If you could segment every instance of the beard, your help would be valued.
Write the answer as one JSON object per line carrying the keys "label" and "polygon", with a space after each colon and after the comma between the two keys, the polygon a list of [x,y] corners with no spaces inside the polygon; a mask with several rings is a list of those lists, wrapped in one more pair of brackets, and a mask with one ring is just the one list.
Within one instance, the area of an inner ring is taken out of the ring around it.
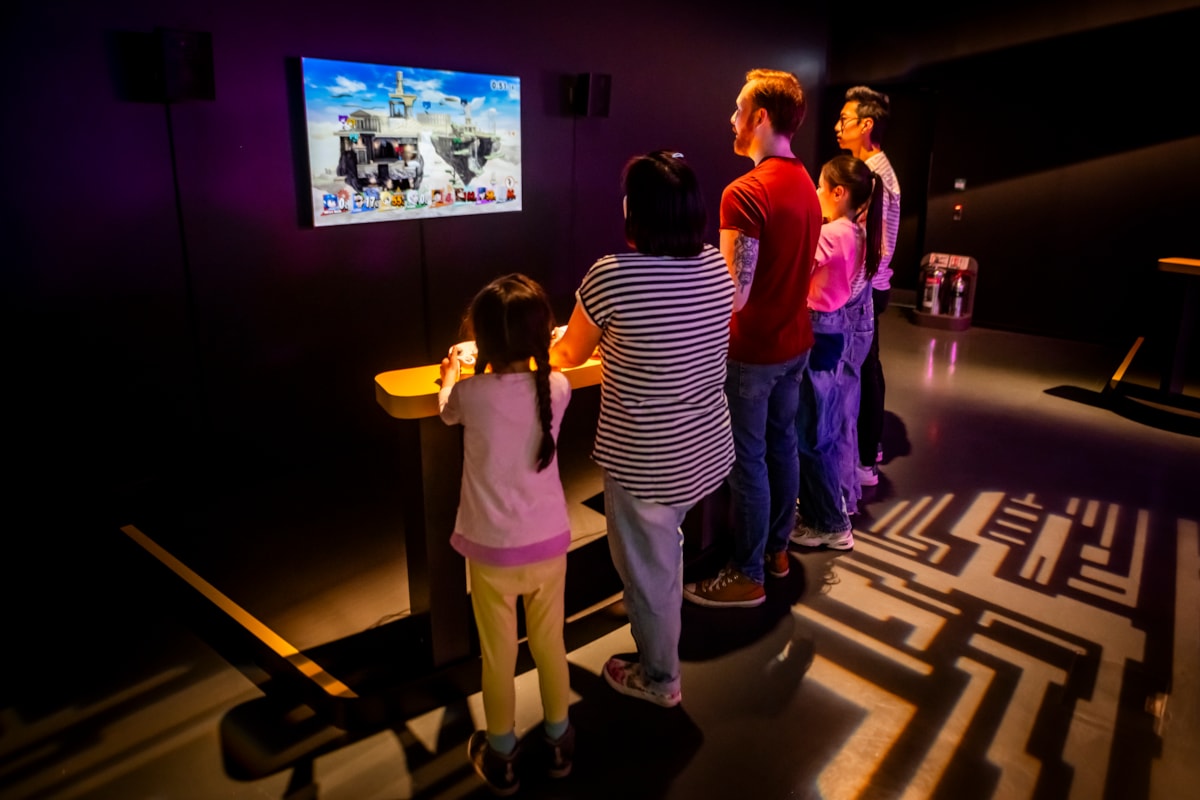
{"label": "beard", "polygon": [[751,131],[745,129],[739,130],[735,129],[734,134],[735,134],[733,146],[735,154],[744,156],[748,155],[750,151],[750,147],[753,137]]}

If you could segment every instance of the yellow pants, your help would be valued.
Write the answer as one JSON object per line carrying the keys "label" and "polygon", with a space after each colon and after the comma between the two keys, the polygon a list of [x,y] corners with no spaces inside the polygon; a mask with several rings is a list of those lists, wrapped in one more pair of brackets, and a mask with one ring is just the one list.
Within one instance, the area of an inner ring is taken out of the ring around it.
{"label": "yellow pants", "polygon": [[516,598],[523,597],[528,644],[537,668],[545,722],[556,723],[567,719],[569,702],[569,673],[564,640],[564,598],[566,554],[558,557],[527,565],[504,567],[481,564],[468,559],[472,603],[480,641],[482,660],[482,693],[488,733],[499,736],[513,731],[515,726],[515,695],[514,676],[518,651]]}

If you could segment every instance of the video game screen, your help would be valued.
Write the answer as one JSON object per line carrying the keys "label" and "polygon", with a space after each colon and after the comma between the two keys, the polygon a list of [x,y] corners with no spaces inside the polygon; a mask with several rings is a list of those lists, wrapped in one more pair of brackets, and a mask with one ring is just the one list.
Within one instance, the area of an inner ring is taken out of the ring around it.
{"label": "video game screen", "polygon": [[307,58],[301,58],[314,227],[521,210],[520,82],[518,77]]}

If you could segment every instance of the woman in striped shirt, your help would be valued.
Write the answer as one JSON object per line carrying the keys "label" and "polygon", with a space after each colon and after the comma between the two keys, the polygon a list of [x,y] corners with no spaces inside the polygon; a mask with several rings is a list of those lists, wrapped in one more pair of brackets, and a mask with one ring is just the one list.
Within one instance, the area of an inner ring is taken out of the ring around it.
{"label": "woman in striped shirt", "polygon": [[697,177],[678,152],[658,151],[631,159],[623,171],[626,240],[633,251],[597,259],[583,279],[568,327],[550,352],[553,367],[579,366],[599,345],[602,358],[601,408],[592,457],[603,468],[608,539],[613,562],[624,584],[624,598],[639,659],[610,658],[603,669],[607,682],[622,693],[669,707],[681,702],[678,646],[683,572],[681,522],[693,505],[717,488],[727,476],[735,459],[724,387],[733,287],[722,253],[702,240],[707,219]]}

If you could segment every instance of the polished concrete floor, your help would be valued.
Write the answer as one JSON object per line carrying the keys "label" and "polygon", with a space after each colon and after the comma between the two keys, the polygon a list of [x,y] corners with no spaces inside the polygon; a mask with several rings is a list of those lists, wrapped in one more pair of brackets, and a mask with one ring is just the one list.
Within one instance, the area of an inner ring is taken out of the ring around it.
{"label": "polished concrete floor", "polygon": [[[634,649],[617,595],[595,603],[568,625],[578,746],[575,772],[559,782],[528,776],[521,796],[672,798],[1171,798],[1192,795],[1200,779],[1200,438],[1110,407],[1101,392],[1122,355],[1108,348],[977,328],[954,332],[915,325],[904,308],[891,308],[881,324],[889,415],[881,483],[867,493],[850,554],[793,551],[791,576],[769,580],[767,604],[751,610],[684,609],[683,705],[668,711],[617,695],[597,675],[605,658]],[[268,483],[186,489],[122,511],[69,554],[32,530],[20,532],[44,557],[19,595],[11,594],[0,718],[0,798],[319,798],[349,800],[488,797],[464,758],[466,739],[483,717],[470,663],[432,703],[427,685],[423,704],[396,697],[381,723],[347,732],[314,715],[221,626],[195,622],[215,615],[210,602],[188,612],[193,587],[152,566],[119,526],[135,525],[222,597],[333,672],[355,658],[420,663],[424,637],[397,627],[412,622],[393,472],[370,464],[345,464]],[[595,478],[580,456],[564,458],[578,549],[603,544],[603,517],[595,508]],[[532,730],[541,720],[533,673],[518,676],[519,728]],[[720,550],[720,541],[706,553],[690,552],[689,573],[702,571]]]}

